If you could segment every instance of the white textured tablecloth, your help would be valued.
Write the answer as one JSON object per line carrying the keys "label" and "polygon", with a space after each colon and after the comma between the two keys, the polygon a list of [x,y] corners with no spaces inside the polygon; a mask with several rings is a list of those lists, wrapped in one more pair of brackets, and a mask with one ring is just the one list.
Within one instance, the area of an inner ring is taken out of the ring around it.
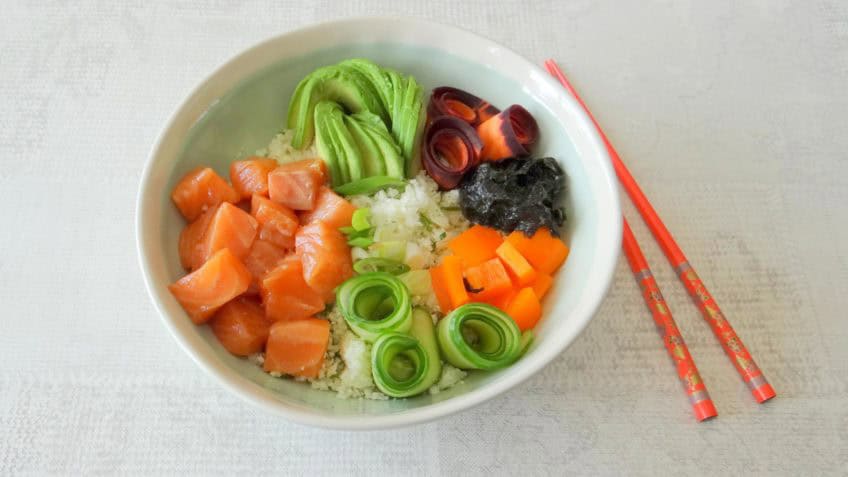
{"label": "white textured tablecloth", "polygon": [[[653,2],[317,1],[178,2],[168,6],[136,2],[2,2],[0,18],[0,475],[87,474],[401,475],[742,474],[848,474],[848,93],[848,5],[843,1],[659,1]],[[144,159],[169,113],[204,75],[235,53],[271,35],[324,19],[361,14],[407,14],[460,25],[507,44],[536,62],[552,56],[561,62],[778,392],[778,398],[765,405],[755,404],[629,204],[625,207],[721,414],[717,420],[696,424],[624,260],[619,265],[613,289],[592,324],[563,355],[528,383],[478,408],[438,422],[390,432],[348,433],[305,428],[261,413],[226,392],[198,369],[167,334],[144,291],[134,247],[134,199]]]}

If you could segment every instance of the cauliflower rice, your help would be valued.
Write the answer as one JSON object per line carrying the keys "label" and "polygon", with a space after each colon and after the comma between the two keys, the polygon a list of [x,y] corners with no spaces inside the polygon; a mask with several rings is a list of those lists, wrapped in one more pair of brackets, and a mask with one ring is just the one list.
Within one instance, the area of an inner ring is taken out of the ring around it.
{"label": "cauliflower rice", "polygon": [[[405,263],[413,270],[422,270],[438,264],[445,252],[449,240],[468,228],[469,224],[459,210],[458,191],[440,192],[435,182],[423,172],[409,181],[403,190],[391,189],[380,191],[371,196],[354,196],[350,201],[357,207],[371,209],[371,222],[375,229],[375,241],[402,241],[407,243]],[[317,379],[295,378],[309,383],[314,389],[335,391],[339,398],[389,399],[377,389],[371,376],[370,345],[352,333],[336,306],[323,314],[331,323],[331,335],[323,366]],[[282,163],[318,156],[313,145],[303,151],[291,147],[292,130],[285,130],[274,137],[265,149],[258,150],[255,154],[271,157]],[[440,380],[429,389],[430,394],[436,394],[460,382],[468,373],[443,362]],[[432,292],[425,295],[412,295],[412,305],[426,307],[434,317],[439,315],[438,303]],[[351,250],[354,260],[370,256],[370,250],[355,248]],[[252,356],[251,360],[261,365],[265,357],[260,353]]]}

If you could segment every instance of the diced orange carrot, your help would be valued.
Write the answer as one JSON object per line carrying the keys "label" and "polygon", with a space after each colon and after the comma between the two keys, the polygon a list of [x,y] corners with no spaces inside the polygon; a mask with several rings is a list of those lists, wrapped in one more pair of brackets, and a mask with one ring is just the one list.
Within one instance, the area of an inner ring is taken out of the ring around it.
{"label": "diced orange carrot", "polygon": [[524,331],[533,328],[541,316],[541,305],[531,287],[525,287],[520,290],[510,302],[505,311],[516,323],[520,330]]}
{"label": "diced orange carrot", "polygon": [[172,294],[177,299],[194,323],[199,324],[207,322],[217,310],[226,303],[246,291],[251,281],[250,273],[247,269],[230,250],[225,248],[217,252],[195,271],[183,277],[168,287]]}
{"label": "diced orange carrot", "polygon": [[190,271],[199,268],[207,258],[205,237],[208,227],[216,213],[219,206],[214,206],[194,221],[185,226],[179,237],[179,246],[178,244],[181,265],[186,269]]}
{"label": "diced orange carrot", "polygon": [[268,174],[278,166],[277,160],[269,158],[253,156],[241,161],[236,161],[231,164],[230,169],[230,180],[235,191],[240,195],[242,199],[250,199],[253,194],[258,194],[268,197]]}
{"label": "diced orange carrot", "polygon": [[345,237],[338,229],[334,228],[323,222],[316,222],[300,228],[296,234],[295,240],[297,253],[301,258],[303,265],[303,274],[307,284],[321,296],[326,303],[334,302],[335,296],[335,288],[353,275],[352,260],[350,250]]}
{"label": "diced orange carrot", "polygon": [[527,237],[523,232],[517,230],[513,232],[507,237],[507,241],[511,243],[527,260],[537,271],[552,274],[565,262],[569,252],[569,247],[558,238],[553,236],[547,228],[540,228],[531,238]]}
{"label": "diced orange carrot", "polygon": [[262,281],[261,291],[267,317],[275,321],[288,321],[305,319],[323,310],[325,305],[322,297],[309,286],[304,279],[303,268],[299,255],[291,254],[284,259],[276,268],[268,273]]}
{"label": "diced orange carrot", "polygon": [[285,250],[265,240],[256,239],[248,254],[243,261],[244,264],[250,272],[253,279],[249,288],[245,293],[253,295],[260,293],[260,286],[266,275],[280,264],[287,254]]}
{"label": "diced orange carrot", "polygon": [[319,221],[324,222],[332,227],[337,228],[350,226],[353,214],[356,209],[356,207],[348,201],[335,193],[329,187],[322,187],[319,191],[315,206],[312,211],[304,212],[300,214],[300,220],[301,224],[306,225]]}
{"label": "diced orange carrot", "polygon": [[211,329],[223,346],[231,353],[238,356],[245,356],[262,351],[269,334],[269,329],[272,322],[265,317],[264,311],[258,302],[252,299],[239,298],[229,302],[219,309],[209,323]]}
{"label": "diced orange carrot", "polygon": [[228,248],[238,259],[243,259],[248,253],[257,235],[258,224],[256,220],[247,213],[230,203],[223,203],[218,208],[210,222],[203,239],[204,245],[205,259],[221,249]]}
{"label": "diced orange carrot", "polygon": [[269,173],[268,178],[269,196],[271,200],[295,210],[312,210],[315,206],[319,189],[326,182],[326,167],[321,159],[308,159],[289,163],[282,164]]}
{"label": "diced orange carrot", "polygon": [[207,210],[223,202],[237,203],[240,197],[238,193],[222,178],[210,168],[197,168],[186,174],[177,184],[171,194],[171,198],[183,216],[189,221],[193,221]]}
{"label": "diced orange carrot", "polygon": [[470,298],[466,290],[462,273],[462,262],[460,258],[453,255],[449,255],[443,259],[442,263],[438,266],[430,269],[431,280],[433,289],[439,302],[442,312],[446,314],[457,307],[469,302]]}
{"label": "diced orange carrot", "polygon": [[259,238],[270,242],[284,249],[290,250],[294,249],[294,236],[299,224],[297,216],[292,210],[285,206],[274,202],[258,194],[253,194],[251,201],[251,213],[256,219],[260,226],[259,234]]}
{"label": "diced orange carrot", "polygon": [[535,280],[532,285],[533,290],[540,302],[547,293],[551,286],[553,282],[552,276],[546,273],[542,272],[538,272]]}
{"label": "diced orange carrot", "polygon": [[466,268],[464,275],[471,289],[480,290],[479,292],[472,291],[469,296],[471,301],[486,302],[512,290],[512,282],[502,262],[497,258],[493,258],[476,266]]}
{"label": "diced orange carrot", "polygon": [[503,263],[510,276],[515,283],[517,287],[524,287],[534,282],[536,278],[537,272],[517,249],[509,242],[506,241],[500,245],[496,251],[497,255]]}
{"label": "diced orange carrot", "polygon": [[516,296],[519,291],[514,288],[505,293],[501,295],[496,297],[488,302],[489,303],[505,312],[506,312],[509,305]]}
{"label": "diced orange carrot", "polygon": [[502,243],[503,239],[498,231],[494,229],[480,225],[475,225],[451,240],[447,246],[455,255],[462,259],[463,265],[467,267],[478,265],[496,256],[496,250]]}
{"label": "diced orange carrot", "polygon": [[276,322],[271,327],[267,343],[263,367],[266,372],[276,372],[299,377],[314,378],[318,377],[323,364],[325,354],[329,343],[330,329],[329,321],[315,318],[309,318],[303,320],[284,322]]}

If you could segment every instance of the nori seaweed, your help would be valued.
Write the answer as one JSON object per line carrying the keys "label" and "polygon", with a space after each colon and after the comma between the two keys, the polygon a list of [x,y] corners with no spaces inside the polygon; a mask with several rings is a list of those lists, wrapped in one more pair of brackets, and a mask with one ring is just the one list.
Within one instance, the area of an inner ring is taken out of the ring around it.
{"label": "nori seaweed", "polygon": [[531,237],[539,227],[548,227],[554,235],[559,235],[559,228],[564,222],[566,218],[564,209],[561,205],[561,197],[565,190],[565,173],[555,159],[548,157],[543,158],[509,159],[497,162],[485,162],[466,176],[460,186],[460,203],[462,212],[469,221],[495,228],[507,233],[518,229]]}

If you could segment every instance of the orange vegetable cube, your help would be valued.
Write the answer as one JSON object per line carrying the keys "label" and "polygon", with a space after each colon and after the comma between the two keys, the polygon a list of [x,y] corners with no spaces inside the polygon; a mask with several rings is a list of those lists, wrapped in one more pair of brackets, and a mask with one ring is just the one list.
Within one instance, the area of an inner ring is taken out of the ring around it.
{"label": "orange vegetable cube", "polygon": [[496,253],[505,266],[507,271],[512,279],[518,287],[524,287],[534,282],[537,274],[536,271],[518,250],[509,242],[505,241],[497,248]]}
{"label": "orange vegetable cube", "polygon": [[251,278],[250,273],[240,261],[229,249],[225,248],[217,252],[195,271],[183,277],[168,287],[170,291],[184,309],[195,324],[202,324],[209,320],[217,310],[229,301],[245,292],[250,284]]}
{"label": "orange vegetable cube", "polygon": [[237,203],[240,197],[238,193],[222,178],[210,168],[197,168],[186,174],[177,184],[171,194],[171,198],[183,216],[189,221],[193,221],[209,209],[223,202]]}
{"label": "orange vegetable cube", "polygon": [[209,323],[211,329],[222,345],[231,353],[237,356],[246,356],[261,351],[264,347],[269,334],[269,330],[272,322],[265,317],[264,311],[258,302],[245,298],[239,298],[229,302],[219,309]]}
{"label": "orange vegetable cube", "polygon": [[532,237],[528,237],[522,232],[517,230],[513,232],[507,237],[507,241],[511,243],[527,260],[536,270],[549,274],[553,274],[565,261],[569,252],[569,247],[558,238],[553,236],[548,228],[540,228]]}
{"label": "orange vegetable cube", "polygon": [[519,291],[506,307],[506,312],[516,323],[520,330],[524,331],[533,328],[541,317],[541,305],[531,287],[525,287]]}
{"label": "orange vegetable cube", "polygon": [[486,302],[501,295],[512,290],[512,282],[504,265],[498,258],[493,258],[479,265],[471,267],[465,269],[464,275],[471,290],[470,297],[471,301],[479,301]]}
{"label": "orange vegetable cube", "polygon": [[496,297],[487,302],[494,306],[505,312],[506,312],[509,305],[518,293],[518,290],[513,288],[506,292]]}
{"label": "orange vegetable cube", "polygon": [[501,235],[497,230],[480,225],[475,225],[470,228],[451,240],[447,246],[455,255],[462,259],[463,265],[467,267],[478,265],[496,256],[496,250],[504,240]]}
{"label": "orange vegetable cube", "polygon": [[277,161],[271,158],[257,157],[254,156],[244,160],[233,162],[230,167],[230,180],[235,191],[239,194],[242,199],[250,199],[254,193],[268,197],[268,174],[278,166]]}
{"label": "orange vegetable cube", "polygon": [[350,226],[353,214],[356,209],[354,205],[334,192],[329,187],[321,187],[318,193],[314,209],[300,214],[300,220],[301,224],[306,225],[317,222],[324,222],[334,228]]}
{"label": "orange vegetable cube", "polygon": [[440,309],[445,315],[457,307],[469,302],[470,299],[464,283],[462,271],[462,262],[459,257],[451,255],[444,258],[440,265],[429,270],[431,277],[432,287],[440,305]]}
{"label": "orange vegetable cube", "polygon": [[303,267],[300,259],[297,255],[291,254],[284,259],[275,269],[269,272],[261,282],[261,291],[267,317],[275,321],[289,321],[305,319],[323,310],[324,306],[324,299],[305,282],[303,274]]}
{"label": "orange vegetable cube", "polygon": [[263,367],[266,372],[276,372],[296,376],[310,378],[317,378],[322,367],[330,336],[330,325],[328,320],[313,318],[286,322],[276,322],[271,327],[266,346],[265,358]]}
{"label": "orange vegetable cube", "polygon": [[535,280],[531,286],[538,299],[541,301],[542,299],[547,293],[551,286],[553,282],[552,276],[543,272],[538,272]]}

